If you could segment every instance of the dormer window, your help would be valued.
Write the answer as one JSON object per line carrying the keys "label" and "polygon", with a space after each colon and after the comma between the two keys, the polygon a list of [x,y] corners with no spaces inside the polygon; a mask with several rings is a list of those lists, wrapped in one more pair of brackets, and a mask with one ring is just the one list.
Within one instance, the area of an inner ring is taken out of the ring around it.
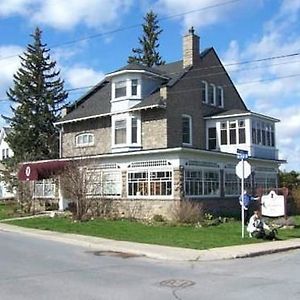
{"label": "dormer window", "polygon": [[131,95],[133,96],[137,96],[138,80],[136,79],[132,79],[131,82]]}
{"label": "dormer window", "polygon": [[123,81],[119,81],[115,83],[115,98],[124,97],[126,96],[126,82],[125,80]]}
{"label": "dormer window", "polygon": [[79,147],[91,146],[94,145],[94,135],[90,133],[84,133],[76,136],[75,141],[76,146]]}

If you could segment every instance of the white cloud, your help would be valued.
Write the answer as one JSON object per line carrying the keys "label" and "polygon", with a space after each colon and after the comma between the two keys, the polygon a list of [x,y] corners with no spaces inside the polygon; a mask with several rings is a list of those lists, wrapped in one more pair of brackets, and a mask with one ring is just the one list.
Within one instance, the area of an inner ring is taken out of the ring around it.
{"label": "white cloud", "polygon": [[[5,46],[1,46],[0,49],[0,58],[1,63],[0,74],[0,98],[2,99],[6,97],[6,92],[12,83],[13,79],[13,75],[17,70],[20,65],[20,60],[18,56],[17,55],[22,53],[24,49],[18,46],[11,45],[7,45]],[[2,58],[4,59],[2,61],[1,58]]]}
{"label": "white cloud", "polygon": [[[184,31],[192,26],[196,28],[202,28],[213,24],[222,22],[226,19],[230,18],[231,12],[235,10],[243,4],[238,2],[226,3],[222,4],[219,0],[191,0],[187,1],[179,0],[157,0],[154,6],[155,11],[162,15],[168,16],[179,15],[178,18],[182,20],[183,26]],[[253,1],[258,4],[260,1],[258,0]]]}
{"label": "white cloud", "polygon": [[[300,87],[299,83],[300,77],[300,54],[295,56],[243,65],[227,68],[235,82],[238,89],[241,95],[251,110],[275,117],[281,120],[277,127],[277,146],[281,153],[281,157],[288,160],[288,165],[283,168],[289,169],[300,169],[300,147],[296,148],[300,143],[300,102],[297,100],[300,96]],[[299,52],[300,46],[300,37],[296,34],[299,30],[298,20],[300,11],[300,1],[286,0],[282,4],[277,13],[264,26],[262,35],[259,38],[256,32],[255,39],[249,41],[245,46],[239,45],[237,41],[232,41],[223,56],[225,64],[234,61],[249,61],[264,58],[290,54]],[[296,25],[298,30],[294,30]]]}
{"label": "white cloud", "polygon": [[64,78],[67,84],[68,84],[72,87],[70,88],[75,88],[86,87],[95,85],[99,82],[104,78],[104,73],[95,71],[91,68],[88,68],[79,66],[75,66],[70,68],[69,68],[65,71],[64,72]]}
{"label": "white cloud", "polygon": [[125,14],[131,6],[133,2],[132,0],[49,0],[45,1],[43,0],[0,0],[0,15],[6,16],[14,14],[17,14],[30,17],[30,21],[34,24],[44,24],[60,30],[68,30],[80,24],[83,24],[90,28],[96,28],[99,30],[103,30],[109,26],[113,25],[115,26],[119,24],[121,16]]}

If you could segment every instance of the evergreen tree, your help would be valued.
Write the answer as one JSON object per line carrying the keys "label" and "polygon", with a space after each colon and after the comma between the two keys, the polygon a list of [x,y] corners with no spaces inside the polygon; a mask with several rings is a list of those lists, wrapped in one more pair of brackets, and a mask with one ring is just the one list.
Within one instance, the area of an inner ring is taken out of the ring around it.
{"label": "evergreen tree", "polygon": [[158,24],[157,15],[152,11],[148,12],[144,18],[145,23],[142,25],[143,29],[143,36],[139,40],[140,48],[132,48],[133,55],[128,57],[128,63],[136,62],[144,65],[150,67],[154,65],[161,65],[165,63],[162,59],[157,49],[159,46],[158,40],[162,30]]}
{"label": "evergreen tree", "polygon": [[2,116],[9,123],[12,130],[7,136],[6,140],[14,153],[13,161],[13,165],[23,161],[58,158],[58,130],[54,125],[60,116],[60,112],[64,105],[68,95],[64,90],[64,82],[59,78],[60,71],[56,71],[56,62],[50,59],[49,49],[41,42],[41,30],[37,27],[35,31],[31,36],[33,37],[33,43],[28,45],[26,50],[20,57],[21,61],[21,65],[14,76],[13,87],[8,90],[7,95],[12,103],[11,108],[13,113],[12,117]]}

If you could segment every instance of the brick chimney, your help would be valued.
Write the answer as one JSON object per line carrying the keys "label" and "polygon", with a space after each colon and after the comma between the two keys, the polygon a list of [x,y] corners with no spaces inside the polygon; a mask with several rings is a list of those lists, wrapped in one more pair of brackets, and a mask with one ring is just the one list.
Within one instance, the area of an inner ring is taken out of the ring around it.
{"label": "brick chimney", "polygon": [[189,30],[188,34],[183,37],[183,68],[184,68],[198,64],[200,61],[200,37],[194,34],[194,29],[192,26]]}

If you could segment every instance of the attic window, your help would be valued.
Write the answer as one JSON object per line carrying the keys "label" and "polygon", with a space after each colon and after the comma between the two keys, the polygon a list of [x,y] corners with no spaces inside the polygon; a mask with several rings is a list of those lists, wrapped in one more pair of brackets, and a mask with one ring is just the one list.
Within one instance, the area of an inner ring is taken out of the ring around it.
{"label": "attic window", "polygon": [[217,106],[222,107],[224,106],[224,92],[222,87],[218,86],[216,90],[217,94],[216,92],[216,96]]}
{"label": "attic window", "polygon": [[115,83],[115,98],[123,97],[126,96],[126,81],[120,81]]}

